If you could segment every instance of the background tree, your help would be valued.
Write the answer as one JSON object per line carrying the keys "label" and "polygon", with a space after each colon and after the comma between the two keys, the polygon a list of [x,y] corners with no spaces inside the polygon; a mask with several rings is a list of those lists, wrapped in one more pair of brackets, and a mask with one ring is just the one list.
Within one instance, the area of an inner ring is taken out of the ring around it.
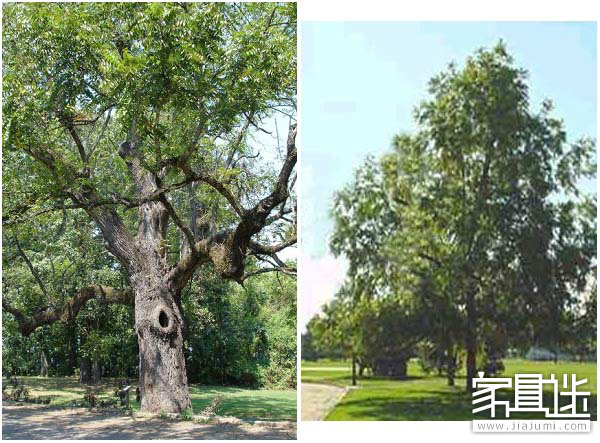
{"label": "background tree", "polygon": [[356,367],[360,352],[360,343],[359,310],[355,308],[353,299],[347,293],[347,288],[342,288],[332,301],[323,306],[323,314],[313,318],[308,326],[311,336],[314,340],[314,345],[318,352],[324,356],[350,359],[352,367],[352,384],[356,385],[357,380]]}
{"label": "background tree", "polygon": [[[293,273],[275,254],[295,242],[293,172],[297,157],[295,142],[295,4],[111,3],[61,4],[5,4],[3,23],[3,136],[5,185],[4,226],[23,226],[37,214],[64,210],[68,217],[85,215],[93,224],[93,236],[100,236],[115,270],[126,278],[122,290],[95,280],[71,293],[72,297],[36,313],[23,313],[4,296],[2,308],[15,316],[24,335],[55,320],[71,321],[88,300],[135,304],[135,326],[139,347],[140,380],[143,411],[180,412],[190,406],[183,348],[182,292],[198,268],[210,263],[222,278],[242,282],[251,274],[245,271],[247,261],[253,257],[265,260],[271,269]],[[275,112],[291,117],[287,142],[270,159],[282,163],[277,173],[257,159],[250,139],[265,130],[265,120]]]}

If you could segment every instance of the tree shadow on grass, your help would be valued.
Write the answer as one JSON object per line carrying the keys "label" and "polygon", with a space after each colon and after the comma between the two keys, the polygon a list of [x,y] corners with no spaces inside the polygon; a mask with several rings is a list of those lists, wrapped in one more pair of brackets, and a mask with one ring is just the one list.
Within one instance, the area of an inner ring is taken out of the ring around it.
{"label": "tree shadow on grass", "polygon": [[296,421],[296,396],[294,391],[292,395],[285,391],[278,391],[242,388],[226,386],[192,385],[190,391],[193,411],[198,414],[211,405],[214,398],[221,396],[222,398],[219,410],[216,412],[221,416],[231,416],[248,421],[262,420],[277,421],[285,420],[290,421]]}
{"label": "tree shadow on grass", "polygon": [[[383,421],[434,421],[438,420],[453,421],[469,421],[475,419],[490,419],[490,411],[488,410],[473,415],[472,396],[457,388],[456,391],[433,390],[425,392],[422,397],[418,397],[413,394],[407,397],[377,394],[367,398],[368,392],[350,392],[334,409],[325,419],[330,420],[347,420],[366,421],[370,420]],[[534,412],[512,412],[509,418],[514,419],[545,419],[544,413]],[[596,420],[596,395],[591,395],[588,399],[588,411],[591,416],[590,420]],[[508,400],[514,408],[514,390],[507,390],[504,394],[496,396],[498,400]],[[553,405],[553,393],[545,391],[543,405],[548,406]],[[504,407],[497,407],[496,418],[505,418]],[[563,406],[569,403],[568,398],[563,398],[559,405]],[[583,412],[580,402],[577,411]]]}
{"label": "tree shadow on grass", "polygon": [[[297,415],[295,399],[292,401],[281,398],[272,398],[261,396],[246,395],[237,397],[224,397],[217,413],[220,416],[230,416],[247,421],[267,420],[268,421],[295,421]],[[211,405],[212,398],[192,398],[192,406],[195,413],[199,413],[206,408]]]}
{"label": "tree shadow on grass", "polygon": [[3,420],[2,439],[107,439],[210,439],[292,439],[296,437],[295,426],[259,427],[236,423],[208,423],[202,424],[158,419],[140,420],[130,417],[85,413],[81,414],[68,412],[55,415],[46,410],[3,407]]}
{"label": "tree shadow on grass", "polygon": [[422,398],[408,397],[404,398],[398,397],[388,397],[382,396],[370,398],[364,397],[357,392],[350,392],[325,419],[330,420],[360,420],[393,421],[404,420],[408,421],[429,420],[462,420],[466,411],[470,411],[470,401],[461,395],[448,392],[428,393],[428,396]]}
{"label": "tree shadow on grass", "polygon": [[249,390],[246,388],[242,388],[230,386],[220,386],[206,385],[194,384],[189,386],[190,394],[211,395],[224,395],[229,394],[242,393]]}
{"label": "tree shadow on grass", "polygon": [[351,378],[347,374],[325,373],[312,373],[312,371],[308,374],[302,374],[301,378],[301,382],[306,383],[313,383],[330,384],[343,387],[351,384]]}
{"label": "tree shadow on grass", "polygon": [[416,376],[414,375],[408,375],[402,378],[389,377],[379,376],[364,376],[358,379],[361,380],[365,380],[382,381],[401,382],[405,382],[419,380],[426,378],[425,376],[421,375]]}

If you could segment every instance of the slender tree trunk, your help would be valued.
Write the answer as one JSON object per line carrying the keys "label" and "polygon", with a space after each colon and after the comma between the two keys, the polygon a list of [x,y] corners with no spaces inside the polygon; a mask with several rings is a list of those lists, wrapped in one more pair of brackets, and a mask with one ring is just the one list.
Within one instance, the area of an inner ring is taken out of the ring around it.
{"label": "slender tree trunk", "polygon": [[137,275],[131,278],[135,294],[135,320],[139,346],[140,369],[141,409],[146,412],[171,412],[178,413],[191,406],[189,397],[182,336],[183,319],[176,300],[179,296],[170,283],[162,280],[163,272],[147,269],[148,275]]}
{"label": "slender tree trunk", "polygon": [[476,377],[476,365],[477,343],[476,339],[477,327],[476,328],[477,319],[475,295],[476,291],[473,289],[469,289],[467,296],[467,324],[466,339],[467,361],[467,392],[473,392],[472,380]]}
{"label": "slender tree trunk", "polygon": [[92,362],[92,366],[91,370],[92,380],[93,383],[98,383],[101,381],[102,373],[102,368],[101,363],[99,359],[95,358]]}
{"label": "slender tree trunk", "polygon": [[44,350],[42,350],[41,353],[40,362],[41,366],[40,371],[40,376],[45,377],[49,376],[48,375],[48,364],[46,354]]}
{"label": "slender tree trunk", "polygon": [[455,356],[453,350],[453,346],[450,342],[447,347],[447,382],[448,386],[455,386],[455,373],[456,365]]}
{"label": "slender tree trunk", "polygon": [[353,353],[352,355],[352,385],[355,386],[356,386],[357,383],[356,378],[356,357]]}
{"label": "slender tree trunk", "polygon": [[91,361],[89,358],[85,357],[81,357],[80,360],[80,380],[79,378],[80,383],[91,383],[92,379],[91,367],[92,367]]}
{"label": "slender tree trunk", "polygon": [[68,330],[69,332],[69,342],[70,340],[69,347],[69,375],[75,374],[75,370],[77,366],[77,340],[75,324],[70,325]]}

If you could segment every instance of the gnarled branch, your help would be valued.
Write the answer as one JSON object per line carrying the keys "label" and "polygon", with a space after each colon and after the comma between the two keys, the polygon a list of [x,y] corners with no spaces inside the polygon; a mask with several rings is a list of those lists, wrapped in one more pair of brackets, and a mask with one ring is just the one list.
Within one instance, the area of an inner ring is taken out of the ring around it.
{"label": "gnarled branch", "polygon": [[253,253],[260,254],[268,255],[276,253],[292,245],[296,244],[297,240],[297,236],[295,233],[293,236],[286,240],[278,244],[272,245],[264,245],[259,243],[255,241],[250,241],[249,248]]}
{"label": "gnarled branch", "polygon": [[[196,242],[195,249],[184,256],[172,270],[170,277],[180,285],[184,285],[187,280],[193,273],[194,269],[202,263],[211,261],[222,277],[235,280],[241,283],[244,278],[245,261],[249,247],[254,254],[272,255],[291,245],[296,243],[296,235],[277,245],[267,246],[251,241],[252,236],[261,231],[266,225],[271,211],[284,202],[288,197],[289,180],[297,160],[297,151],[295,143],[296,131],[296,124],[290,125],[287,146],[287,154],[275,185],[271,193],[260,201],[251,210],[244,210],[240,205],[236,210],[241,219],[235,228],[224,231],[205,239]],[[221,193],[226,196],[234,208],[238,204],[236,199],[230,194],[228,198],[226,187]],[[189,169],[185,172],[188,179],[193,176]],[[216,181],[210,184],[214,187],[223,185]],[[209,182],[203,177],[204,182]]]}
{"label": "gnarled branch", "polygon": [[2,302],[3,309],[13,315],[19,325],[20,332],[26,337],[37,328],[46,325],[59,321],[66,323],[73,321],[82,307],[91,299],[95,299],[102,303],[110,304],[115,303],[133,305],[134,299],[132,291],[123,291],[117,290],[111,287],[99,285],[93,285],[81,289],[74,297],[61,307],[48,307],[30,316],[25,315],[18,309],[13,306],[3,297]]}

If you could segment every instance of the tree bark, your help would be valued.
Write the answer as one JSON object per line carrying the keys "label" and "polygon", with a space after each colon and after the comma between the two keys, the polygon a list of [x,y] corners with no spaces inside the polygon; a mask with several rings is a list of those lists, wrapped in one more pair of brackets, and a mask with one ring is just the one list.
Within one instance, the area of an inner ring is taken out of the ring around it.
{"label": "tree bark", "polygon": [[92,362],[92,366],[91,370],[92,380],[93,383],[98,383],[101,381],[102,375],[102,367],[101,362],[99,359],[95,358]]}
{"label": "tree bark", "polygon": [[448,386],[454,386],[455,382],[455,374],[456,364],[453,346],[450,342],[447,347],[447,382]]}
{"label": "tree bark", "polygon": [[82,383],[91,383],[92,381],[92,377],[91,368],[92,364],[90,359],[83,356],[80,360],[80,377],[79,382]]}
{"label": "tree bark", "polygon": [[48,364],[46,354],[44,350],[42,350],[41,353],[40,362],[41,366],[40,371],[40,376],[45,377],[49,376],[48,375]]}
{"label": "tree bark", "polygon": [[[193,236],[180,220],[165,195],[160,194],[160,202],[152,200],[139,206],[140,221],[135,242],[125,241],[127,247],[120,249],[134,251],[126,263],[135,300],[135,327],[138,338],[141,398],[141,411],[156,413],[164,412],[179,413],[191,406],[189,395],[183,348],[183,317],[179,307],[181,289],[193,271],[183,276],[179,275],[174,278],[167,260],[167,252],[165,246],[169,216],[173,218],[177,225],[187,235],[190,245],[193,245]],[[136,140],[134,122],[127,142],[122,143],[118,153],[125,161],[133,177],[138,195],[146,199],[160,188],[160,180],[158,176],[151,173],[143,168]]]}
{"label": "tree bark", "polygon": [[355,386],[356,386],[357,382],[356,381],[356,357],[353,353],[352,358],[352,385]]}
{"label": "tree bark", "polygon": [[133,277],[135,297],[135,322],[139,345],[141,401],[141,409],[146,412],[170,412],[179,413],[191,406],[189,395],[183,347],[183,317],[176,301],[179,296],[172,284],[159,278],[162,274],[156,271],[149,278],[140,275]]}
{"label": "tree bark", "polygon": [[74,323],[69,326],[68,330],[69,332],[69,337],[70,341],[69,348],[69,375],[75,374],[75,370],[77,365],[77,342],[76,327]]}

